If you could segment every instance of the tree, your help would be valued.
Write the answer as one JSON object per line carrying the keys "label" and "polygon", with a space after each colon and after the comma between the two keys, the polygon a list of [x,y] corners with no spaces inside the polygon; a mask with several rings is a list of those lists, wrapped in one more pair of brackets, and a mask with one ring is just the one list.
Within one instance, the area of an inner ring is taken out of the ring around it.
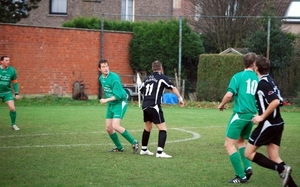
{"label": "tree", "polygon": [[187,0],[190,6],[184,6],[186,10],[183,11],[192,13],[196,12],[196,16],[189,17],[189,22],[194,28],[198,32],[202,34],[206,42],[204,42],[205,46],[205,49],[209,49],[212,50],[207,52],[217,53],[222,51],[230,47],[238,48],[243,46],[242,40],[247,37],[248,37],[250,33],[255,32],[257,20],[254,18],[249,18],[249,16],[259,16],[263,10],[267,9],[273,4],[274,4],[278,14],[281,14],[281,10],[286,6],[286,0],[260,0],[250,1],[242,0],[244,1],[236,0]]}
{"label": "tree", "polygon": [[22,19],[23,18],[25,18],[29,16],[29,14],[28,12],[38,7],[36,4],[42,0],[0,0],[0,22],[7,23],[16,23]]}
{"label": "tree", "polygon": [[245,46],[249,47],[251,51],[252,51],[260,55],[267,56],[267,49],[268,21],[270,18],[270,48],[269,53],[271,65],[270,74],[274,75],[275,71],[278,76],[278,72],[289,66],[292,62],[293,57],[295,57],[296,53],[295,44],[297,37],[295,34],[289,33],[284,32],[281,28],[282,25],[281,20],[275,19],[274,16],[272,18],[272,13],[264,13],[265,17],[259,21],[261,26],[256,28],[258,29],[248,38],[244,42]]}
{"label": "tree", "polygon": [[[137,71],[145,71],[149,73],[152,72],[151,65],[153,61],[158,60],[162,62],[164,67],[164,73],[169,76],[174,75],[174,69],[178,70],[179,42],[179,21],[174,19],[168,21],[157,21],[152,23],[146,22],[141,22],[135,23],[134,30],[134,36],[130,43],[130,64],[133,69]],[[183,20],[182,25],[182,72],[182,77],[190,79],[196,79],[197,75],[197,68],[199,60],[199,55],[204,53],[204,49],[200,35],[193,31],[189,25],[187,24],[187,20]]]}

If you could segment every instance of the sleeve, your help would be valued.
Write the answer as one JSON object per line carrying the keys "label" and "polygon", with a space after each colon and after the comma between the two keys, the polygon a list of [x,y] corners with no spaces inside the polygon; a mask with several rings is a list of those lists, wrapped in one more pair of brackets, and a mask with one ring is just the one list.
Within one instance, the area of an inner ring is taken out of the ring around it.
{"label": "sleeve", "polygon": [[229,85],[227,89],[227,92],[230,92],[234,95],[236,95],[237,91],[238,91],[237,88],[238,83],[236,78],[234,77],[232,77],[229,83]]}
{"label": "sleeve", "polygon": [[113,86],[112,90],[113,94],[116,99],[116,100],[120,100],[126,98],[126,92],[125,92],[123,87],[122,86],[120,81],[118,80],[117,80],[113,82]]}
{"label": "sleeve", "polygon": [[163,80],[164,83],[166,88],[169,89],[173,89],[175,86],[174,85],[168,77],[164,76],[163,77],[164,82]]}
{"label": "sleeve", "polygon": [[15,94],[19,94],[19,87],[17,82],[13,84],[14,92]]}
{"label": "sleeve", "polygon": [[15,69],[13,75],[11,79],[13,80],[11,80],[13,87],[15,95],[16,94],[20,93],[19,92],[19,88],[17,78],[17,73]]}
{"label": "sleeve", "polygon": [[140,84],[139,90],[141,93],[142,94],[146,93],[145,92],[145,83],[143,81],[141,85]]}
{"label": "sleeve", "polygon": [[260,86],[260,90],[264,93],[265,97],[268,102],[269,103],[276,99],[280,99],[277,94],[273,89],[273,86],[269,83],[263,80],[262,79]]}

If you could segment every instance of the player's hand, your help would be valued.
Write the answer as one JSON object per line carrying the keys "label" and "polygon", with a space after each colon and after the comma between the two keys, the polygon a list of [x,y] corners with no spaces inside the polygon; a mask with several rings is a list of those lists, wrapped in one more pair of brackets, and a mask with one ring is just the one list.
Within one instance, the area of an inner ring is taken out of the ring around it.
{"label": "player's hand", "polygon": [[15,95],[15,99],[17,99],[17,100],[21,98],[20,95]]}
{"label": "player's hand", "polygon": [[107,103],[107,99],[101,99],[99,100],[101,104],[103,104]]}
{"label": "player's hand", "polygon": [[224,106],[220,104],[218,107],[219,112],[220,111],[222,111],[226,108]]}
{"label": "player's hand", "polygon": [[256,115],[252,118],[252,122],[256,124],[260,124],[259,123],[264,120],[264,118],[262,116]]}
{"label": "player's hand", "polygon": [[184,101],[179,101],[179,103],[180,107],[184,107]]}

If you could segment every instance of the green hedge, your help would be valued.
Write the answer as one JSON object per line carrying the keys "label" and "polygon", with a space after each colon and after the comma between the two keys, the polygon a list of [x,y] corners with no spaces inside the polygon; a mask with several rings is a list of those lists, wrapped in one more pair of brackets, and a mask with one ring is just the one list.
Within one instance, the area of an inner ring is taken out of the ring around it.
{"label": "green hedge", "polygon": [[204,54],[200,56],[198,67],[197,93],[197,101],[221,101],[225,93],[231,77],[236,73],[244,69],[243,60],[243,55],[228,55],[208,54]]}
{"label": "green hedge", "polygon": [[[209,101],[220,102],[225,94],[230,80],[233,75],[238,72],[244,70],[243,59],[243,55],[232,55],[206,54],[202,54],[199,58],[198,70],[197,89],[196,89],[198,101]],[[277,83],[281,91],[281,95],[285,98],[291,98],[300,97],[300,95],[296,95],[300,90],[300,59],[297,59],[288,67],[275,72],[271,75]]]}

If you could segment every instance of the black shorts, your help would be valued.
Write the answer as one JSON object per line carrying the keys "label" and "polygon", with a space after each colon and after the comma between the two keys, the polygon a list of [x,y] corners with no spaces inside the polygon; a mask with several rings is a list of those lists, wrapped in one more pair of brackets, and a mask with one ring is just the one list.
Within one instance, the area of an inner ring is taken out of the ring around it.
{"label": "black shorts", "polygon": [[157,106],[146,107],[148,108],[143,109],[144,122],[150,121],[151,122],[155,124],[160,124],[165,122],[163,112],[160,105],[155,105]]}
{"label": "black shorts", "polygon": [[260,147],[258,146],[268,145],[272,143],[277,145],[280,146],[282,134],[284,129],[284,123],[282,122],[279,124],[272,124],[268,121],[267,120],[262,124],[260,123],[253,131],[248,141],[248,143]]}

